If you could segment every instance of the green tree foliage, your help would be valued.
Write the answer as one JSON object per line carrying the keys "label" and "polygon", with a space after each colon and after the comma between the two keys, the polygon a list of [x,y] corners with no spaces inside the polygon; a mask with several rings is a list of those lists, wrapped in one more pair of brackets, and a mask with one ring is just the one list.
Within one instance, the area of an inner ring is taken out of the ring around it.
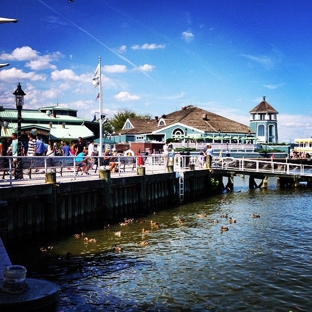
{"label": "green tree foliage", "polygon": [[130,110],[124,109],[126,110],[119,111],[115,114],[111,120],[109,121],[111,125],[115,130],[115,132],[117,132],[121,130],[124,125],[124,124],[128,118],[129,118],[151,119],[151,116],[147,114],[148,115],[139,115],[134,112]]}

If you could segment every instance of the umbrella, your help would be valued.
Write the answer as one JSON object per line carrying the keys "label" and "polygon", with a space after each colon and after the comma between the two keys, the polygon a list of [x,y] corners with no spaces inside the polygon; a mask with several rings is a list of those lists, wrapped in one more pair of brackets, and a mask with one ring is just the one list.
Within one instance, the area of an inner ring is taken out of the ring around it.
{"label": "umbrella", "polygon": [[222,136],[216,136],[212,139],[217,140],[221,140],[222,138]]}

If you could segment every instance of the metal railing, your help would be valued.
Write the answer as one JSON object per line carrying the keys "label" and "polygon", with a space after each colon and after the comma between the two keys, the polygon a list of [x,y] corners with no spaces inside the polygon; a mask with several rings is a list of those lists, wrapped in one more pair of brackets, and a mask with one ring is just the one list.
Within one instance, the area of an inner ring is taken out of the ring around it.
{"label": "metal railing", "polygon": [[[46,177],[46,173],[55,172],[58,181],[68,178],[75,180],[87,176],[80,170],[78,170],[76,156],[56,156],[52,157],[40,156],[35,156],[31,157],[21,156],[23,179],[16,179],[14,171],[15,167],[14,161],[18,156],[5,156],[0,158],[0,187],[7,183],[11,186],[18,182],[39,180],[44,181]],[[137,170],[141,162],[145,169],[145,174],[153,174],[164,173],[169,171],[182,172],[188,170],[197,170],[204,169],[206,160],[204,156],[200,155],[185,155],[177,154],[168,158],[161,154],[152,154],[141,156],[122,156],[120,155],[113,159],[116,164],[117,171],[110,174],[112,178],[139,174]],[[283,162],[254,159],[226,157],[213,157],[212,162],[212,169],[221,169],[232,170],[236,172],[256,172],[263,173],[295,175],[308,176],[312,176],[312,165],[307,165]],[[104,158],[100,156],[94,156],[88,171],[88,176],[92,177],[99,176],[99,170],[109,170],[110,166],[109,162],[104,163]]]}

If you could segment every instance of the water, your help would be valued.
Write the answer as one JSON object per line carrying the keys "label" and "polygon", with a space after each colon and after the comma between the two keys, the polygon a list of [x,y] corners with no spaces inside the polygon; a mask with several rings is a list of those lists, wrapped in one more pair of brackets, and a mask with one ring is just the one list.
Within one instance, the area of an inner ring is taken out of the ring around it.
{"label": "water", "polygon": [[[311,225],[312,210],[310,206],[312,190],[304,187],[299,188],[277,189],[274,184],[267,190],[248,190],[248,179],[235,178],[234,192],[224,194],[198,202],[159,212],[134,222],[127,226],[114,225],[107,229],[101,229],[87,233],[88,238],[96,238],[96,243],[86,243],[83,238],[76,239],[72,235],[61,240],[47,243],[54,245],[52,250],[40,252],[40,244],[34,243],[30,246],[18,247],[18,251],[10,251],[11,262],[23,265],[28,269],[27,276],[50,280],[59,285],[61,290],[58,311],[312,311],[310,300],[312,292]],[[238,221],[234,224],[230,224],[228,219],[219,216],[226,213]],[[113,247],[114,243],[122,247],[123,252],[116,252]],[[151,227],[151,220],[159,222],[160,228]],[[142,228],[150,230],[150,234],[142,235]],[[115,235],[113,230],[122,231],[121,238]],[[230,229],[224,232],[219,231],[222,225]],[[148,246],[142,246],[137,243],[147,240]],[[259,214],[261,218],[252,218],[253,213]],[[183,224],[179,224],[178,218],[186,219]],[[200,218],[198,214],[208,214]],[[216,218],[220,223],[213,223]]]}

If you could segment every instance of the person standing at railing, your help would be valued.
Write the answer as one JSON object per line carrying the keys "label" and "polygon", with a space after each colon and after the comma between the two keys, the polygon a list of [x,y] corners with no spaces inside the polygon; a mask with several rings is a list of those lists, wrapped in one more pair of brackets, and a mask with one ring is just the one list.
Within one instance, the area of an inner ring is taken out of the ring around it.
{"label": "person standing at railing", "polygon": [[63,156],[69,156],[70,154],[70,148],[67,143],[66,140],[64,143],[63,141],[62,152]]}
{"label": "person standing at railing", "polygon": [[33,134],[31,133],[29,133],[28,136],[29,142],[28,140],[27,156],[35,156],[36,154],[36,141]]}
{"label": "person standing at railing", "polygon": [[93,167],[95,160],[94,156],[96,156],[96,149],[94,144],[94,140],[90,140],[90,142],[88,146],[88,156],[90,159],[90,168],[94,168]]}
{"label": "person standing at railing", "polygon": [[[18,154],[18,144],[17,133],[12,133],[11,137],[12,139],[11,144],[9,148],[11,153],[11,155],[16,157]],[[13,172],[12,174],[14,175],[17,162],[17,158],[13,158]]]}
{"label": "person standing at railing", "polygon": [[36,145],[36,156],[42,156],[44,154],[45,150],[45,146],[43,142],[41,137],[37,136]]}
{"label": "person standing at railing", "polygon": [[212,146],[209,144],[208,143],[206,147],[203,151],[203,155],[206,156],[206,164],[208,168],[209,169],[210,169],[212,165],[213,151]]}
{"label": "person standing at railing", "polygon": [[143,161],[143,157],[142,157],[140,149],[139,149],[137,153],[137,166],[139,167],[143,166],[144,162]]}
{"label": "person standing at railing", "polygon": [[48,161],[52,167],[54,163],[53,160],[54,155],[55,157],[55,146],[53,141],[49,139],[48,144],[46,156],[50,158],[47,159],[47,164],[48,166]]}
{"label": "person standing at railing", "polygon": [[166,169],[167,169],[169,158],[169,146],[167,142],[163,145],[163,149],[164,163]]}

